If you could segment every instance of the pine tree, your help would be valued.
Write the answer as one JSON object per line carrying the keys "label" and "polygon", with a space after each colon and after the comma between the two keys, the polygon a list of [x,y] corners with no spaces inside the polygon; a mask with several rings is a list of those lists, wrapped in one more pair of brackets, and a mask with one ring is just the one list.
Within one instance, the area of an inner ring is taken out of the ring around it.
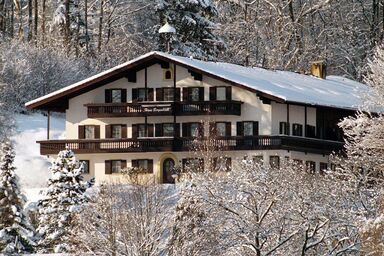
{"label": "pine tree", "polygon": [[19,187],[18,180],[13,163],[15,155],[11,142],[8,141],[3,143],[2,148],[2,153],[0,169],[0,252],[7,254],[16,254],[26,252],[32,252],[35,244],[32,238],[33,236],[33,229],[29,223],[27,218],[23,212],[23,206],[25,202],[25,198],[21,193]]}
{"label": "pine tree", "polygon": [[38,234],[41,238],[38,244],[41,252],[64,252],[69,250],[70,231],[73,225],[73,216],[81,209],[81,205],[88,200],[84,193],[88,187],[88,183],[84,182],[82,176],[83,170],[83,166],[77,161],[73,152],[69,150],[64,150],[59,153],[57,158],[52,164],[50,168],[52,176],[48,181],[48,187],[44,194],[46,197],[38,202],[39,214],[39,225],[37,229]]}
{"label": "pine tree", "polygon": [[158,2],[158,11],[160,19],[160,23],[163,25],[168,21],[176,30],[176,35],[171,41],[172,54],[206,60],[215,60],[223,46],[223,41],[213,32],[216,25],[214,21],[218,14],[216,8],[210,0],[197,0],[193,1],[187,0],[162,0]]}

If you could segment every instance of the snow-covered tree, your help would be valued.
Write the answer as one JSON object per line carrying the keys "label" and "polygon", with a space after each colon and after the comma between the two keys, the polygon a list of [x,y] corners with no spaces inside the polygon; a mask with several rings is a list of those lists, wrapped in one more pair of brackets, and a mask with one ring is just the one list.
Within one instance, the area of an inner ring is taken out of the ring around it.
{"label": "snow-covered tree", "polygon": [[39,224],[37,231],[40,238],[38,244],[40,251],[57,252],[64,252],[69,250],[70,244],[69,242],[71,229],[73,226],[73,217],[75,213],[81,210],[81,206],[88,200],[84,193],[88,187],[88,183],[83,181],[82,172],[83,174],[83,165],[77,161],[73,152],[69,150],[64,150],[59,153],[57,158],[52,164],[50,168],[52,176],[48,181],[48,187],[44,193],[44,198],[38,202],[39,214]]}
{"label": "snow-covered tree", "polygon": [[124,255],[128,256],[143,255],[166,255],[168,240],[173,218],[176,195],[174,188],[155,184],[143,185],[136,184],[106,183],[95,189],[95,193],[91,202],[87,204],[87,210],[80,213],[77,217],[77,226],[73,233],[73,240],[77,244],[76,251],[88,252],[98,255]]}
{"label": "snow-covered tree", "polygon": [[216,27],[215,20],[218,14],[215,6],[211,0],[196,0],[192,1],[188,0],[161,0],[158,4],[158,9],[161,25],[164,25],[168,21],[176,30],[176,36],[173,38],[171,43],[172,53],[183,56],[207,60],[215,60],[223,47],[223,41],[216,35],[214,31]]}
{"label": "snow-covered tree", "polygon": [[358,228],[355,221],[364,211],[363,207],[355,205],[355,194],[349,184],[339,179],[331,173],[321,174],[308,173],[303,167],[290,164],[279,169],[271,168],[257,164],[250,160],[243,160],[237,168],[229,172],[212,172],[194,173],[191,179],[183,185],[181,190],[175,229],[173,233],[172,248],[175,255],[309,255],[334,255],[343,254],[354,255],[358,253],[359,247]]}
{"label": "snow-covered tree", "polygon": [[15,172],[15,168],[13,164],[15,155],[11,142],[7,141],[3,143],[1,151],[0,180],[0,253],[9,254],[31,253],[35,244],[33,237],[34,232],[26,216],[23,211],[23,207],[25,202],[25,198],[21,192],[19,187],[18,178]]}

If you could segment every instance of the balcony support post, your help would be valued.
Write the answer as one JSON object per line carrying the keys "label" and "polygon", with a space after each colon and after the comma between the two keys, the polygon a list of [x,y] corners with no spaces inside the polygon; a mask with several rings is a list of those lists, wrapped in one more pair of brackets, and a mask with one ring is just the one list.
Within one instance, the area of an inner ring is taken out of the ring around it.
{"label": "balcony support post", "polygon": [[51,120],[50,119],[51,113],[48,109],[47,114],[47,140],[51,139],[50,138],[50,124]]}

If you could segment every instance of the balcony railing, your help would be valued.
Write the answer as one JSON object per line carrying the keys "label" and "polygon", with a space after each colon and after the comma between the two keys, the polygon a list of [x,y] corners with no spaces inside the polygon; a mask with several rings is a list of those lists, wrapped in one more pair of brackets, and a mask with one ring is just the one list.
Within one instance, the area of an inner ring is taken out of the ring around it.
{"label": "balcony railing", "polygon": [[40,145],[40,151],[42,155],[57,154],[58,152],[67,148],[72,150],[76,153],[123,153],[146,152],[179,151],[190,151],[195,147],[199,148],[199,143],[205,143],[205,148],[208,144],[213,150],[231,151],[236,150],[254,150],[277,149],[282,149],[313,153],[329,154],[333,151],[338,151],[342,150],[343,142],[329,141],[301,137],[281,136],[256,136],[248,137],[233,136],[211,139],[201,139],[197,140],[193,138],[149,138],[127,139],[106,139],[84,140],[59,140],[39,141]]}
{"label": "balcony railing", "polygon": [[241,106],[242,102],[238,101],[203,101],[201,102],[151,102],[129,103],[122,103],[84,104],[87,108],[88,116],[90,118],[119,117],[155,116],[178,115],[241,115]]}

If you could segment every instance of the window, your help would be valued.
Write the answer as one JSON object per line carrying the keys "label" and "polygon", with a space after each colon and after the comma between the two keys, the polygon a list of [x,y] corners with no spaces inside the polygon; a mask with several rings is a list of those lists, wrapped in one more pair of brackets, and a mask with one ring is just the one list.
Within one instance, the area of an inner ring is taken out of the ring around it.
{"label": "window", "polygon": [[112,98],[111,102],[114,103],[121,103],[122,101],[122,90],[118,89],[112,89],[111,92],[111,98]]}
{"label": "window", "polygon": [[306,137],[315,138],[316,136],[316,127],[311,125],[306,125]]}
{"label": "window", "polygon": [[183,171],[190,171],[197,172],[204,171],[204,159],[200,158],[185,158],[187,159],[182,159],[182,163]]}
{"label": "window", "polygon": [[299,159],[294,159],[293,161],[294,165],[299,166],[297,167],[302,167],[303,163],[303,161]]}
{"label": "window", "polygon": [[213,171],[230,171],[231,169],[231,158],[227,157],[218,157],[213,159]]}
{"label": "window", "polygon": [[199,132],[200,124],[198,123],[191,123],[190,126],[190,133],[191,131],[190,136],[193,137],[197,137],[199,136]]}
{"label": "window", "polygon": [[303,125],[295,123],[293,125],[292,135],[295,136],[302,136],[303,134]]}
{"label": "window", "polygon": [[111,137],[114,138],[118,139],[122,138],[122,126],[120,125],[112,125],[111,134],[112,132]]}
{"label": "window", "polygon": [[86,125],[85,128],[85,139],[95,139],[95,126],[91,125]]}
{"label": "window", "polygon": [[279,133],[279,134],[284,135],[289,135],[289,126],[287,122],[280,122]]}
{"label": "window", "polygon": [[121,103],[126,102],[127,95],[126,90],[127,89],[106,89],[105,92],[105,102],[108,103]]}
{"label": "window", "polygon": [[257,155],[259,156],[253,156],[253,162],[254,164],[258,164],[262,165],[264,160],[263,161],[263,156],[261,155]]}
{"label": "window", "polygon": [[216,87],[216,100],[222,101],[226,100],[226,87]]}
{"label": "window", "polygon": [[224,122],[217,122],[216,125],[216,135],[219,136],[226,136],[227,134],[227,124]]}
{"label": "window", "polygon": [[323,162],[320,162],[320,171],[323,171],[328,169],[328,164]]}
{"label": "window", "polygon": [[173,101],[174,99],[174,92],[173,88],[163,88],[163,100],[166,101]]}
{"label": "window", "polygon": [[138,89],[137,100],[140,101],[145,101],[146,99],[146,89],[144,88],[140,88]]}
{"label": "window", "polygon": [[120,160],[112,160],[111,163],[112,173],[117,173],[121,172],[122,167],[121,162]]}
{"label": "window", "polygon": [[246,136],[252,136],[254,135],[253,126],[253,122],[243,122],[243,135]]}
{"label": "window", "polygon": [[163,136],[168,137],[170,137],[174,136],[174,125],[171,123],[165,123],[167,124],[163,124]]}
{"label": "window", "polygon": [[163,72],[163,80],[171,80],[173,78],[172,69],[164,69]]}
{"label": "window", "polygon": [[89,160],[79,160],[79,161],[83,166],[83,172],[84,174],[88,174],[90,173],[89,166]]}
{"label": "window", "polygon": [[200,96],[199,92],[200,92],[199,88],[190,88],[190,99],[188,100],[193,101],[198,101],[200,100]]}
{"label": "window", "polygon": [[271,168],[279,168],[280,166],[280,157],[278,156],[270,156],[270,164]]}
{"label": "window", "polygon": [[139,124],[138,127],[138,137],[146,137],[148,136],[148,132],[147,128],[145,124]]}
{"label": "window", "polygon": [[132,167],[142,169],[140,170],[145,170],[147,172],[153,172],[153,160],[151,159],[136,159],[132,160]]}
{"label": "window", "polygon": [[316,170],[316,163],[313,161],[306,161],[306,165],[307,171],[311,172],[315,172]]}
{"label": "window", "polygon": [[257,121],[246,121],[244,122],[238,122],[237,125],[237,135],[240,136],[257,136],[259,133],[259,126]]}

